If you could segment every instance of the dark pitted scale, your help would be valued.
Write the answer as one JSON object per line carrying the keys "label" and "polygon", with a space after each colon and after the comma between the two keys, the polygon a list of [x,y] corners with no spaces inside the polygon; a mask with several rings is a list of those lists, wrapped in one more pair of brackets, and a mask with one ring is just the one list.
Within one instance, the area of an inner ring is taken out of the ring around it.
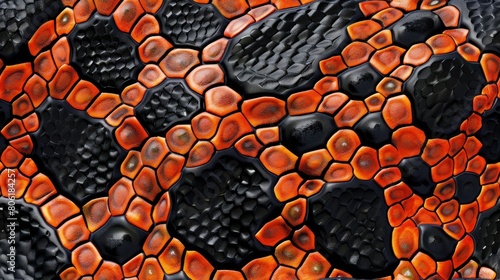
{"label": "dark pitted scale", "polygon": [[473,173],[465,172],[453,177],[456,183],[456,191],[455,196],[458,201],[462,204],[467,204],[475,201],[479,194],[481,190],[481,185],[479,180],[479,176]]}
{"label": "dark pitted scale", "polygon": [[419,245],[422,250],[430,255],[434,259],[437,261],[443,261],[451,257],[453,253],[453,250],[458,242],[455,240],[446,233],[441,226],[434,225],[430,224],[423,224],[419,226],[420,238]]}
{"label": "dark pitted scale", "polygon": [[429,197],[433,192],[435,187],[435,183],[433,183],[431,176],[431,169],[429,165],[420,157],[410,157],[402,160],[399,164],[399,168],[401,171],[402,181],[406,183],[415,193],[424,198]]}
{"label": "dark pitted scale", "polygon": [[376,113],[370,113],[366,115],[355,125],[354,129],[357,134],[360,138],[364,145],[372,147],[380,147],[385,144],[389,144],[392,134],[392,132],[383,118],[381,113],[380,112]]}
{"label": "dark pitted scale", "polygon": [[415,11],[409,13],[402,19],[394,24],[391,29],[394,35],[394,42],[398,45],[408,48],[414,44],[424,42],[433,35],[442,32],[444,29],[444,24],[438,15],[430,11]]}
{"label": "dark pitted scale", "polygon": [[383,76],[369,64],[363,64],[363,65],[355,67],[346,71],[339,75],[339,82],[342,90],[352,98],[355,99],[363,99],[375,93],[377,91],[375,89],[378,83],[382,80]]}
{"label": "dark pitted scale", "polygon": [[481,148],[480,153],[488,162],[498,162],[500,159],[500,102],[496,101],[495,102],[492,109],[488,111],[483,114],[482,125],[480,130],[477,135],[478,139],[480,140],[483,145]]}

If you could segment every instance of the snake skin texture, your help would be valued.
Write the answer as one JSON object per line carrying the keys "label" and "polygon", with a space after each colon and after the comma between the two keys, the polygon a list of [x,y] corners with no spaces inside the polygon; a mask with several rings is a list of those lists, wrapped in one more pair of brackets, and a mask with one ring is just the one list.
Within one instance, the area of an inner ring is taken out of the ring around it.
{"label": "snake skin texture", "polygon": [[384,279],[440,279],[463,278],[494,279],[500,277],[500,0],[19,0],[0,0],[0,279],[176,279],[288,279],[311,280],[329,278]]}

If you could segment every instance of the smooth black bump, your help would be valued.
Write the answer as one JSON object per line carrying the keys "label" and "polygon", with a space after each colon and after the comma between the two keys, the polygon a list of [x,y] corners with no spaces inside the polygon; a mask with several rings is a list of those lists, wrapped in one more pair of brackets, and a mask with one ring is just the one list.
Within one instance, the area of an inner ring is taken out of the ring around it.
{"label": "smooth black bump", "polygon": [[347,94],[354,99],[363,99],[375,93],[377,84],[382,80],[383,76],[377,71],[370,65],[370,64],[367,63],[351,68],[339,75],[339,80],[340,86],[343,92]]}
{"label": "smooth black bump", "polygon": [[426,198],[432,195],[436,184],[432,181],[431,172],[431,168],[421,157],[417,156],[416,157],[406,158],[402,160],[399,164],[399,168],[402,174],[402,178],[403,182],[407,184],[415,193],[425,199]]}
{"label": "smooth black bump", "polygon": [[392,130],[388,126],[382,116],[380,112],[370,113],[365,116],[358,122],[354,128],[355,131],[360,138],[363,144],[371,147],[378,148],[382,146],[387,143],[389,143],[392,135]]}
{"label": "smooth black bump", "polygon": [[439,16],[431,11],[414,11],[408,14],[403,18],[396,22],[391,28],[394,35],[393,39],[395,43],[406,48],[406,49],[417,43],[424,42],[430,37],[435,34],[439,34],[445,27]]}
{"label": "smooth black bump", "polygon": [[465,172],[458,175],[453,178],[456,183],[456,192],[455,197],[459,202],[461,204],[467,204],[473,202],[478,196],[481,190],[481,186],[479,176],[473,173]]}
{"label": "smooth black bump", "polygon": [[420,232],[419,245],[420,250],[428,254],[436,261],[442,261],[450,259],[455,249],[458,242],[446,233],[441,226],[434,225],[428,224],[422,224],[418,226]]}

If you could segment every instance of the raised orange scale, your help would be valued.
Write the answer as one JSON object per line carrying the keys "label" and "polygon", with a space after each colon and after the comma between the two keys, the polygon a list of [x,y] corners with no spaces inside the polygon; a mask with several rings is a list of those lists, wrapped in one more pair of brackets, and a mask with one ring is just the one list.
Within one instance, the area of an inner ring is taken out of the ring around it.
{"label": "raised orange scale", "polygon": [[62,37],[53,45],[51,51],[54,61],[56,65],[59,69],[65,64],[69,64],[70,62],[70,47],[68,42],[67,37]]}
{"label": "raised orange scale", "polygon": [[381,167],[384,167],[396,165],[402,160],[402,158],[399,152],[396,148],[396,147],[391,144],[387,144],[380,148],[378,152],[379,154],[379,160]]}
{"label": "raised orange scale", "polygon": [[307,207],[306,204],[306,199],[302,198],[299,198],[295,200],[287,203],[284,207],[282,211],[281,215],[289,224],[293,226],[297,226],[303,223],[305,219]]}
{"label": "raised orange scale", "polygon": [[322,189],[325,184],[324,180],[316,179],[306,180],[300,187],[299,190],[299,195],[309,197],[316,194],[317,193]]}
{"label": "raised orange scale", "polygon": [[433,36],[426,41],[426,43],[430,46],[433,51],[434,55],[449,53],[455,50],[456,47],[455,42],[451,37],[451,36],[444,34],[439,34]]}
{"label": "raised orange scale", "polygon": [[112,113],[108,115],[105,120],[108,124],[114,127],[116,127],[120,125],[122,121],[126,118],[134,115],[134,111],[133,107],[123,104],[122,104],[111,112]]}
{"label": "raised orange scale", "polygon": [[435,196],[433,196],[426,198],[424,204],[424,208],[430,211],[435,211],[436,208],[440,205],[441,201]]}
{"label": "raised orange scale", "polygon": [[456,27],[459,25],[460,17],[460,12],[455,6],[451,5],[444,7],[434,11],[441,19],[444,25],[448,28]]}
{"label": "raised orange scale", "polygon": [[369,39],[367,42],[369,44],[373,47],[378,50],[393,44],[392,34],[390,30],[382,30]]}
{"label": "raised orange scale", "polygon": [[103,197],[101,198],[97,198],[90,201],[85,204],[82,208],[83,215],[87,224],[88,229],[93,232],[100,228],[108,221],[111,216],[111,213],[108,207],[108,198]]}
{"label": "raised orange scale", "polygon": [[294,246],[290,240],[286,240],[277,246],[275,250],[275,255],[277,260],[280,264],[296,268],[298,268],[303,259],[306,254],[304,251]]}
{"label": "raised orange scale", "polygon": [[32,75],[33,71],[30,63],[24,63],[11,66],[6,66],[0,74],[0,99],[9,102],[20,93],[21,93],[23,85],[28,78]]}
{"label": "raised orange scale", "polygon": [[389,209],[387,213],[387,216],[389,224],[393,227],[399,227],[407,217],[405,212],[401,204],[393,204]]}
{"label": "raised orange scale", "polygon": [[175,48],[167,54],[167,55],[159,64],[164,73],[170,78],[184,78],[189,70],[200,63],[198,56],[199,52],[191,49]]}
{"label": "raised orange scale", "polygon": [[456,218],[456,219],[450,222],[443,225],[443,229],[448,235],[456,240],[459,240],[465,235],[466,231],[460,219],[461,218]]}
{"label": "raised orange scale", "polygon": [[[160,58],[169,50],[173,48],[172,44],[164,38],[160,36],[151,36],[146,39],[138,48],[138,52],[141,59],[144,63],[159,62]],[[161,66],[164,64],[160,65]]]}
{"label": "raised orange scale", "polygon": [[71,91],[66,100],[72,107],[78,110],[85,110],[96,96],[99,94],[99,90],[96,86],[89,82],[81,79]]}
{"label": "raised orange scale", "polygon": [[204,140],[212,138],[216,132],[221,119],[220,117],[214,115],[207,112],[203,112],[194,117],[191,121],[191,126],[194,133],[197,139],[204,139]]}
{"label": "raised orange scale", "polygon": [[398,67],[390,74],[391,77],[396,78],[402,81],[406,81],[411,75],[413,71],[413,67],[406,65],[402,65]]}
{"label": "raised orange scale", "polygon": [[214,148],[213,144],[207,141],[198,141],[193,147],[189,153],[188,158],[186,163],[186,167],[195,167],[200,166],[207,163],[212,157],[215,152],[215,148]]}
{"label": "raised orange scale", "polygon": [[332,158],[327,149],[322,149],[320,150],[313,151],[303,154],[300,160],[299,166],[299,170],[304,173],[311,176],[321,176],[324,170],[328,165]]}
{"label": "raised orange scale", "polygon": [[466,262],[470,258],[474,251],[474,242],[473,238],[469,235],[466,235],[463,239],[459,241],[457,245],[454,253],[452,257],[453,265],[455,269],[456,269]]}
{"label": "raised orange scale", "polygon": [[34,66],[33,68],[35,72],[41,76],[47,81],[51,80],[54,74],[57,70],[55,64],[51,55],[50,51],[46,51],[41,53],[35,58],[34,62]]}
{"label": "raised orange scale", "polygon": [[241,272],[240,271],[228,270],[217,270],[213,277],[214,280],[244,280],[244,278]]}
{"label": "raised orange scale", "polygon": [[419,231],[415,224],[411,220],[407,220],[400,226],[396,227],[393,231],[392,238],[392,245],[394,252],[395,256],[400,259],[408,259],[415,253],[418,248],[419,240]]}
{"label": "raised orange scale", "polygon": [[29,132],[34,132],[38,130],[40,123],[39,125],[39,121],[38,116],[36,112],[33,112],[33,113],[26,117],[22,120],[22,123],[25,129]]}
{"label": "raised orange scale", "polygon": [[327,148],[330,153],[335,160],[340,161],[348,161],[352,156],[356,150],[361,144],[361,141],[356,133],[352,130],[345,129],[341,129],[332,136],[327,143]]}
{"label": "raised orange scale", "polygon": [[69,220],[60,226],[57,230],[58,235],[61,241],[61,243],[66,249],[70,250],[74,248],[78,243],[89,240],[90,233],[86,226],[85,222],[82,216],[78,214],[78,216],[74,218]]}
{"label": "raised orange scale", "polygon": [[158,185],[154,169],[148,167],[144,167],[139,173],[133,182],[133,185],[135,193],[151,202],[155,201],[156,196],[162,191]]}
{"label": "raised orange scale", "polygon": [[359,7],[362,13],[367,17],[376,13],[389,7],[389,6],[386,1],[365,1],[367,2],[363,2],[359,3]]}
{"label": "raised orange scale", "polygon": [[177,125],[168,131],[165,138],[168,146],[170,150],[176,153],[181,154],[187,154],[191,149],[196,140],[196,138],[192,130],[190,125]]}
{"label": "raised orange scale", "polygon": [[183,270],[190,279],[200,279],[200,280],[204,279],[208,280],[211,279],[211,275],[214,269],[214,268],[205,258],[205,257],[198,252],[194,251],[186,251],[184,263]]}
{"label": "raised orange scale", "polygon": [[478,62],[480,57],[481,51],[475,46],[469,43],[464,43],[466,44],[461,45],[457,48],[457,52],[466,60],[470,62]]}
{"label": "raised orange scale", "polygon": [[352,159],[351,164],[354,170],[354,175],[358,178],[362,180],[368,180],[372,179],[375,174],[379,171],[380,167],[378,160],[377,153],[375,149],[368,147],[361,147],[356,153]]}
{"label": "raised orange scale", "polygon": [[34,109],[33,105],[29,97],[26,93],[24,93],[13,101],[11,105],[12,105],[12,115],[22,117],[32,112]]}
{"label": "raised orange scale", "polygon": [[285,102],[279,99],[272,97],[260,97],[255,99],[245,100],[242,104],[241,111],[250,124],[254,127],[266,124],[273,124],[277,122],[283,118],[286,114],[285,107]]}
{"label": "raised orange scale", "polygon": [[110,213],[114,216],[124,214],[130,201],[135,194],[134,189],[133,191],[132,181],[126,178],[121,178],[110,188],[108,201],[109,209]]}
{"label": "raised orange scale", "polygon": [[398,9],[390,7],[388,8],[383,10],[377,13],[373,16],[372,15],[372,19],[376,19],[382,23],[384,28],[385,28],[392,24],[404,16],[403,12]]}
{"label": "raised orange scale", "polygon": [[169,150],[166,143],[164,138],[160,137],[152,137],[147,140],[143,147],[141,151],[141,157],[144,164],[156,168],[167,154],[168,154]]}
{"label": "raised orange scale", "polygon": [[437,266],[436,262],[428,255],[424,253],[420,252],[418,252],[412,259],[411,261],[416,270],[422,278],[426,279],[427,278],[436,272]]}
{"label": "raised orange scale", "polygon": [[129,150],[136,147],[139,147],[143,141],[147,138],[148,134],[135,117],[127,117],[123,122],[115,131],[115,136],[120,146],[126,150]]}
{"label": "raised orange scale", "polygon": [[151,216],[152,208],[151,204],[139,197],[135,197],[131,202],[125,214],[127,221],[139,228],[145,231],[149,231],[150,228],[153,224]]}
{"label": "raised orange scale", "polygon": [[94,279],[118,280],[123,279],[123,274],[121,268],[118,264],[108,261],[104,261],[99,268],[95,274]]}
{"label": "raised orange scale", "polygon": [[336,93],[329,94],[323,97],[323,101],[320,104],[317,111],[319,112],[326,113],[332,115],[333,115],[349,100],[348,96],[344,94],[339,92],[334,92]]}
{"label": "raised orange scale", "polygon": [[423,0],[420,6],[420,9],[425,10],[433,10],[441,7],[445,5],[446,5],[448,0]]}
{"label": "raised orange scale", "polygon": [[329,277],[338,278],[352,278],[352,275],[344,271],[337,268],[334,268],[330,274]]}
{"label": "raised orange scale", "polygon": [[133,29],[131,33],[131,37],[137,42],[139,43],[143,41],[148,35],[159,34],[160,30],[159,24],[155,17],[149,14],[144,14],[141,18],[137,23]]}
{"label": "raised orange scale", "polygon": [[155,258],[151,257],[146,259],[145,259],[139,272],[138,276],[139,280],[153,280],[160,279],[164,277],[164,273],[157,259]]}
{"label": "raised orange scale", "polygon": [[268,246],[274,246],[280,241],[287,237],[291,231],[291,228],[287,224],[283,218],[280,216],[268,222],[255,234],[255,238],[263,245]]}
{"label": "raised orange scale", "polygon": [[402,201],[401,204],[407,216],[410,217],[414,215],[418,209],[420,209],[423,204],[423,201],[421,197],[415,194],[414,194],[408,198]]}
{"label": "raised orange scale", "polygon": [[390,185],[399,181],[402,177],[400,169],[396,167],[389,167],[387,168],[382,169],[375,175],[374,180],[383,188],[384,188]]}
{"label": "raised orange scale", "polygon": [[493,164],[488,164],[486,167],[485,171],[480,177],[480,184],[483,185],[491,183],[495,183],[498,179],[500,174],[500,163],[497,163]]}
{"label": "raised orange scale", "polygon": [[185,158],[179,155],[174,154],[170,154],[165,158],[156,171],[158,180],[161,186],[164,190],[168,190],[171,186],[177,182],[180,177],[180,173],[183,167],[185,162]]}
{"label": "raised orange scale", "polygon": [[26,134],[26,130],[24,126],[22,121],[14,118],[6,125],[4,127],[1,131],[2,135],[4,136],[6,140],[9,140],[13,138],[21,136],[25,134]]}
{"label": "raised orange scale", "polygon": [[475,200],[474,202],[467,204],[460,205],[459,217],[462,222],[467,233],[468,233],[472,232],[476,225],[477,219],[478,219],[479,211],[478,203]]}
{"label": "raised orange scale", "polygon": [[348,34],[352,40],[365,40],[370,37],[374,34],[382,29],[381,25],[375,21],[371,20],[362,20],[349,25],[347,29]]}
{"label": "raised orange scale", "polygon": [[229,18],[233,18],[243,14],[245,12],[246,12],[249,7],[246,1],[244,0],[225,1],[223,0],[213,0],[212,3],[219,11],[224,17]]}
{"label": "raised orange scale", "polygon": [[327,274],[331,267],[331,264],[318,252],[314,252],[309,254],[308,254],[304,262],[297,271],[297,275],[300,280],[315,279],[325,278]]}
{"label": "raised orange scale", "polygon": [[221,38],[211,43],[204,48],[202,52],[202,58],[204,62],[219,62],[222,58],[224,54],[229,41],[229,40],[225,38]]}
{"label": "raised orange scale", "polygon": [[391,0],[390,5],[392,7],[399,8],[404,10],[407,12],[409,12],[417,9],[419,1],[420,0]]}
{"label": "raised orange scale", "polygon": [[457,217],[459,210],[459,203],[455,200],[452,200],[444,202],[437,208],[436,212],[443,223],[445,223],[449,222],[453,220]]}
{"label": "raised orange scale", "polygon": [[187,75],[186,81],[190,88],[197,93],[202,94],[207,88],[212,86],[218,84],[224,83],[224,73],[220,66],[211,64],[209,65],[202,65],[195,68]]}
{"label": "raised orange scale", "polygon": [[79,246],[71,252],[71,260],[73,264],[77,270],[81,275],[85,275],[92,274],[96,271],[102,259],[97,249],[90,241]]}
{"label": "raised orange scale", "polygon": [[328,182],[346,182],[352,179],[353,175],[353,169],[351,165],[346,163],[342,163],[334,162],[329,167],[326,172],[324,176],[324,180]]}
{"label": "raised orange scale", "polygon": [[434,212],[429,211],[423,208],[421,208],[411,219],[418,225],[425,224],[429,224],[434,225],[441,226],[442,224],[437,214]]}
{"label": "raised orange scale", "polygon": [[167,274],[174,274],[180,271],[182,267],[183,257],[184,252],[185,248],[183,244],[177,239],[173,238],[163,250],[158,259],[164,272]]}
{"label": "raised orange scale", "polygon": [[153,64],[147,64],[139,74],[138,79],[142,84],[148,88],[152,88],[158,85],[163,82],[166,78],[166,76],[158,66]]}
{"label": "raised orange scale", "polygon": [[[0,179],[11,184],[12,184],[12,180],[8,180],[10,179],[14,179],[15,187],[14,197],[17,199],[22,198],[23,194],[25,193],[26,189],[30,183],[30,179],[27,177],[18,172],[18,169],[14,169],[10,171],[12,173],[8,174],[9,173],[7,169],[3,169],[3,170],[0,176]],[[0,187],[4,197],[9,197],[13,194],[9,194],[8,185],[7,183],[0,186]],[[12,174],[13,171],[15,175],[14,177],[9,177],[8,175]]]}
{"label": "raised orange scale", "polygon": [[411,124],[413,120],[412,115],[411,101],[404,95],[400,95],[398,96],[392,97],[388,99],[382,110],[382,115],[388,126],[392,129],[402,125],[407,125]]}
{"label": "raised orange scale", "polygon": [[125,277],[134,277],[138,275],[139,271],[144,260],[144,254],[140,253],[124,264],[122,266],[123,273]]}
{"label": "raised orange scale", "polygon": [[271,4],[272,2],[279,10],[284,9],[300,6],[302,4],[297,0],[271,0]]}
{"label": "raised orange scale", "polygon": [[38,54],[42,49],[50,45],[57,37],[55,26],[55,20],[50,20],[41,25],[30,39],[28,42],[28,46],[30,53],[34,56]]}
{"label": "raised orange scale", "polygon": [[449,148],[449,143],[447,140],[441,139],[429,139],[427,142],[422,154],[422,159],[427,162],[430,166],[434,166],[436,164],[445,157],[448,153],[450,146]]}
{"label": "raised orange scale", "polygon": [[223,118],[218,129],[217,133],[211,141],[217,150],[221,150],[226,149],[230,147],[244,135],[253,132],[252,128],[248,122],[245,118],[242,113],[238,112]]}
{"label": "raised orange scale", "polygon": [[405,280],[417,280],[421,278],[411,263],[408,261],[402,260],[404,261],[400,261],[399,265],[395,269],[393,274],[395,279],[400,280],[404,279]]}
{"label": "raised orange scale", "polygon": [[500,59],[497,55],[489,53],[486,53],[482,55],[480,62],[482,68],[485,75],[487,81],[490,82],[496,82],[499,76],[500,70]]}
{"label": "raised orange scale", "polygon": [[287,101],[287,108],[289,115],[300,115],[314,112],[318,106],[322,98],[315,90],[309,90],[290,95]]}
{"label": "raised orange scale", "polygon": [[80,212],[79,208],[71,201],[63,196],[59,195],[52,199],[40,207],[41,212],[46,222],[52,226],[57,227],[63,222],[72,216]]}
{"label": "raised orange scale", "polygon": [[282,266],[280,265],[274,272],[271,278],[269,279],[274,280],[298,280],[297,276],[296,275],[296,269],[286,266]]}
{"label": "raised orange scale", "polygon": [[335,75],[341,72],[347,68],[341,56],[340,55],[336,55],[329,58],[320,61],[319,66],[322,73],[326,75]]}
{"label": "raised orange scale", "polygon": [[482,143],[474,136],[467,137],[467,140],[465,141],[464,148],[467,154],[468,158],[472,158],[476,155],[477,155],[479,151],[482,147]]}
{"label": "raised orange scale", "polygon": [[461,277],[466,278],[476,278],[477,276],[479,266],[477,262],[471,259],[459,270]]}
{"label": "raised orange scale", "polygon": [[286,171],[294,169],[296,161],[297,161],[298,157],[291,152],[285,147],[281,145],[270,147],[263,151],[259,158],[265,167],[271,172],[277,175],[280,175]]}
{"label": "raised orange scale", "polygon": [[235,19],[234,19],[227,25],[225,30],[224,31],[224,36],[228,38],[233,38],[238,35],[243,31],[250,25],[255,22],[255,19],[251,16],[247,14]]}
{"label": "raised orange scale", "polygon": [[75,19],[73,10],[69,8],[65,8],[57,17],[55,21],[55,25],[56,31],[59,36],[69,34],[74,27],[75,25]]}
{"label": "raised orange scale", "polygon": [[328,93],[334,92],[338,90],[339,90],[339,86],[338,79],[337,77],[327,76],[328,77],[324,77],[317,82],[313,88],[318,93],[323,96],[324,95]]}
{"label": "raised orange scale", "polygon": [[298,189],[303,180],[298,173],[289,173],[279,178],[279,179],[274,188],[274,193],[279,202],[283,202],[292,199],[298,195]]}
{"label": "raised orange scale", "polygon": [[409,49],[405,55],[403,61],[405,64],[409,64],[414,66],[418,66],[423,64],[429,60],[429,59],[433,54],[432,50],[427,44],[423,43],[419,43],[410,47]]}
{"label": "raised orange scale", "polygon": [[130,151],[125,159],[122,163],[120,170],[122,174],[130,178],[131,179],[135,178],[136,175],[142,167],[143,165],[141,156],[139,152],[137,151]]}
{"label": "raised orange scale", "polygon": [[400,57],[405,53],[405,49],[395,46],[390,46],[383,49],[376,51],[370,60],[370,64],[376,68],[380,72],[383,74],[388,74],[398,66],[400,65]]}
{"label": "raised orange scale", "polygon": [[399,152],[399,153],[403,158],[408,157],[419,155],[426,138],[425,133],[421,130],[413,126],[409,126],[407,127],[403,127],[393,132],[392,138],[392,142]]}
{"label": "raised orange scale", "polygon": [[362,42],[353,42],[345,47],[341,53],[344,60],[346,64],[350,67],[356,66],[368,61],[370,56],[375,50],[373,47],[366,43]]}
{"label": "raised orange scale", "polygon": [[139,1],[128,0],[124,0],[113,13],[113,18],[119,30],[128,34],[132,28],[132,27],[137,20],[144,12],[144,11]]}
{"label": "raised orange scale", "polygon": [[77,72],[71,66],[67,65],[62,65],[64,66],[60,67],[53,80],[49,84],[49,92],[50,96],[56,99],[64,99],[73,85],[77,82],[79,78]]}
{"label": "raised orange scale", "polygon": [[49,95],[48,91],[47,82],[37,74],[34,74],[26,83],[24,89],[24,90],[28,95],[30,98],[32,103],[35,108],[39,107],[48,96]]}
{"label": "raised orange scale", "polygon": [[277,127],[267,127],[263,128],[260,128],[256,130],[256,134],[261,143],[265,144],[263,145],[268,145],[272,143],[275,143],[279,142],[280,138],[279,128]]}
{"label": "raised orange scale", "polygon": [[497,273],[490,268],[484,266],[479,269],[478,276],[479,279],[496,279]]}
{"label": "raised orange scale", "polygon": [[294,232],[292,240],[293,240],[293,243],[303,250],[307,251],[311,251],[315,249],[315,236],[313,232],[306,226],[304,224],[304,226]]}
{"label": "raised orange scale", "polygon": [[255,19],[255,21],[260,21],[265,18],[271,14],[276,11],[276,7],[272,5],[269,4],[261,6],[252,9],[247,13]]}
{"label": "raised orange scale", "polygon": [[234,146],[239,153],[246,156],[252,157],[256,157],[263,146],[257,139],[254,134],[250,134],[243,137],[234,144]]}
{"label": "raised orange scale", "polygon": [[164,224],[160,224],[155,226],[148,236],[144,242],[143,249],[144,252],[147,256],[152,255],[158,255],[160,251],[166,244],[170,239],[171,238],[168,232],[167,233],[166,225]]}
{"label": "raised orange scale", "polygon": [[468,158],[467,160],[467,155],[464,149],[462,149],[453,157],[454,167],[453,174],[456,175],[457,175],[465,171],[467,164]]}
{"label": "raised orange scale", "polygon": [[32,158],[26,158],[22,163],[19,169],[24,175],[33,179],[32,177],[38,170],[38,168],[36,164]]}
{"label": "raised orange scale", "polygon": [[403,182],[401,182],[393,186],[389,187],[384,190],[384,194],[385,200],[387,205],[390,206],[396,203],[398,203],[405,199],[409,197],[413,194],[412,190]]}
{"label": "raised orange scale", "polygon": [[209,90],[205,93],[205,106],[207,111],[211,113],[222,117],[238,110],[238,106],[242,98],[239,94],[230,88],[226,86],[219,86],[221,87],[216,87]]}
{"label": "raised orange scale", "polygon": [[483,157],[479,156],[475,156],[471,159],[470,159],[467,165],[466,171],[468,172],[472,172],[478,175],[482,174],[486,165],[486,161]]}
{"label": "raised orange scale", "polygon": [[164,223],[166,222],[169,215],[171,205],[170,202],[170,197],[168,192],[164,192],[162,196],[161,196],[159,200],[154,207],[152,215],[154,223],[156,224],[160,223]]}
{"label": "raised orange scale", "polygon": [[351,100],[336,114],[334,118],[335,122],[339,128],[346,127],[353,127],[362,117],[368,113],[368,111],[365,105],[362,101]]}
{"label": "raised orange scale", "polygon": [[46,175],[40,173],[31,179],[31,183],[28,188],[24,196],[24,200],[29,203],[39,206],[49,199],[49,198],[58,193],[57,192],[54,185]]}
{"label": "raised orange scale", "polygon": [[95,7],[94,1],[90,0],[79,0],[74,7],[73,11],[74,11],[75,22],[78,23],[82,23],[88,20],[96,8]]}
{"label": "raised orange scale", "polygon": [[275,260],[271,255],[266,257],[258,258],[251,261],[242,268],[242,271],[246,277],[247,280],[251,280],[268,279],[270,278],[273,272],[277,267],[278,265]]}

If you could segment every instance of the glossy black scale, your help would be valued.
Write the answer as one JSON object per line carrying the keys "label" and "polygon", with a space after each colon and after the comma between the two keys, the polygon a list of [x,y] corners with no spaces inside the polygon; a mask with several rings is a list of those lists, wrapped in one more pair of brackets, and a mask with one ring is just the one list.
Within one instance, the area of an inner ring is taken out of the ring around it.
{"label": "glossy black scale", "polygon": [[321,113],[313,113],[311,114],[296,116],[289,116],[282,121],[279,126],[282,144],[295,154],[299,155],[312,150],[325,147],[327,141],[337,129],[334,121],[331,117]]}
{"label": "glossy black scale", "polygon": [[161,33],[165,35],[175,46],[195,47],[196,48],[203,47],[207,44],[214,41],[223,36],[223,32],[229,21],[222,16],[215,7],[209,4],[199,4],[189,0],[167,0],[163,5],[156,15],[160,24]]}
{"label": "glossy black scale", "polygon": [[415,156],[417,157],[406,158],[401,161],[398,166],[401,172],[403,182],[407,184],[413,191],[415,193],[425,199],[426,198],[432,195],[436,184],[433,181],[431,175],[431,167],[419,156]]}
{"label": "glossy black scale", "polygon": [[178,80],[167,80],[165,82],[147,91],[144,99],[135,109],[136,115],[150,135],[164,135],[168,129],[178,122],[185,122],[189,123],[190,120],[203,106],[202,98],[199,94],[192,92],[186,84]]}
{"label": "glossy black scale", "polygon": [[457,134],[462,121],[469,117],[472,112],[472,101],[475,95],[480,95],[482,89],[486,83],[481,67],[478,63],[472,63],[465,61],[458,53],[454,52],[450,54],[433,56],[423,65],[416,67],[409,79],[405,82],[404,87],[405,94],[411,98],[412,103],[414,110],[414,116],[420,128],[426,129],[428,137],[435,138],[449,138]]}
{"label": "glossy black scale", "polygon": [[333,266],[349,272],[354,277],[371,279],[385,275],[387,271],[391,271],[397,266],[398,262],[393,253],[391,243],[391,228],[387,220],[387,207],[384,200],[383,191],[375,182],[354,179],[349,182],[326,184],[319,193],[309,199],[307,225],[311,227],[316,237],[316,247],[330,262]]}
{"label": "glossy black scale", "polygon": [[272,188],[276,181],[275,176],[266,171],[257,160],[252,160],[238,155],[232,148],[223,152],[218,152],[207,164],[197,168],[186,168],[182,173],[182,177],[170,190],[172,204],[171,213],[167,224],[169,234],[181,240],[188,250],[197,250],[219,268],[230,269],[240,268],[249,261],[272,252],[272,248],[264,247],[254,236],[266,222],[279,215],[283,205],[275,200]]}
{"label": "glossy black scale", "polygon": [[[6,124],[12,120],[12,107],[9,103],[0,100],[0,128],[4,128]],[[8,143],[2,134],[0,132],[0,151],[3,151],[8,145]]]}
{"label": "glossy black scale", "polygon": [[118,30],[111,16],[105,17],[99,14],[94,14],[89,20],[76,26],[69,35],[68,39],[71,49],[71,65],[78,69],[84,79],[94,82],[98,86],[107,91],[118,93],[126,86],[133,83],[137,78],[138,74],[144,65],[139,59],[137,51],[138,44],[129,35]]}
{"label": "glossy black scale", "polygon": [[477,198],[480,193],[481,189],[481,185],[479,180],[479,176],[473,173],[465,172],[453,177],[456,183],[456,190],[455,197],[459,202],[461,204],[467,204],[473,202]]}
{"label": "glossy black scale", "polygon": [[92,198],[105,194],[118,177],[120,164],[125,156],[125,153],[113,139],[111,129],[105,126],[100,122],[91,122],[88,116],[71,108],[66,102],[58,101],[46,101],[46,104],[37,109],[40,121],[40,128],[36,133],[32,134],[35,146],[34,157],[38,167],[45,170],[48,176],[54,179],[52,181],[58,190],[63,192],[67,197],[72,199],[77,205],[81,206]]}
{"label": "glossy black scale", "polygon": [[365,116],[355,125],[354,129],[357,134],[361,140],[363,144],[374,148],[378,148],[382,146],[387,143],[389,143],[392,135],[392,130],[388,126],[382,116],[382,113],[379,112],[375,113],[370,113]]}
{"label": "glossy black scale", "polygon": [[13,64],[27,61],[31,56],[28,46],[28,42],[32,37],[40,26],[49,20],[55,18],[64,8],[60,0],[5,0],[0,2],[0,57],[5,63]]}
{"label": "glossy black scale", "polygon": [[396,22],[391,28],[393,35],[393,39],[394,43],[407,49],[417,43],[422,43],[432,36],[441,33],[445,27],[439,16],[437,14],[430,11],[419,10],[408,13],[405,17]]}
{"label": "glossy black scale", "polygon": [[138,228],[127,221],[124,216],[110,218],[104,226],[100,228],[91,235],[91,240],[98,250],[103,259],[115,262],[122,265],[134,257],[139,253],[142,252],[142,247],[147,236],[148,232]]}
{"label": "glossy black scale", "polygon": [[340,52],[347,43],[348,36],[345,27],[363,16],[358,8],[358,0],[341,1],[335,0],[333,1],[319,1],[299,7],[276,12],[261,21],[251,26],[235,38],[229,47],[223,62],[226,70],[229,85],[245,96],[266,93],[288,96],[290,92],[313,85],[319,77],[319,69],[318,64],[320,60]]}
{"label": "glossy black scale", "polygon": [[458,241],[449,236],[443,229],[442,226],[433,225],[429,224],[422,224],[418,226],[420,234],[419,241],[419,249],[423,252],[427,253],[430,257],[436,261],[443,261],[447,260],[451,258],[457,245]]}
{"label": "glossy black scale", "polygon": [[474,240],[475,248],[473,256],[476,261],[481,265],[487,266],[491,268],[495,271],[499,271],[500,267],[500,202],[496,202],[498,203],[491,209],[479,214],[479,216],[476,227],[472,233],[472,236]]}
{"label": "glossy black scale", "polygon": [[373,68],[370,64],[366,63],[359,66],[351,68],[339,75],[339,82],[341,90],[353,99],[364,99],[369,96],[376,92],[376,87],[383,77],[380,73]]}
{"label": "glossy black scale", "polygon": [[[15,200],[15,216],[10,216],[8,209],[8,199],[0,196],[0,261],[0,279],[6,280],[23,279],[27,280],[50,279],[56,279],[61,272],[71,265],[70,254],[60,243],[57,236],[57,232],[45,222],[37,207],[26,203],[22,199]],[[13,273],[7,269],[10,250],[10,246],[15,246],[15,272]],[[15,243],[9,244],[9,238],[11,230],[9,226],[11,222],[15,222]],[[17,220],[8,220],[13,217]]]}
{"label": "glossy black scale", "polygon": [[490,110],[484,112],[482,116],[482,125],[480,130],[475,135],[482,144],[479,154],[485,158],[488,162],[495,163],[500,161],[500,103],[497,99],[493,106]]}

